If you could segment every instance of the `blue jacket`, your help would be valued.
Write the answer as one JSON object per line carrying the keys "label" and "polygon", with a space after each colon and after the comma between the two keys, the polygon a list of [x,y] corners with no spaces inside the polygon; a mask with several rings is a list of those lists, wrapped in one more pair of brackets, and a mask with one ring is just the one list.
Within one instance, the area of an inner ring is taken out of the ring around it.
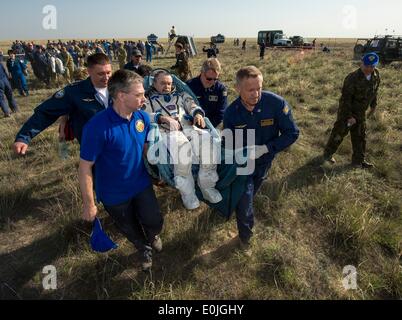
{"label": "blue jacket", "polygon": [[68,115],[72,126],[75,138],[80,142],[84,125],[97,113],[106,109],[100,98],[89,77],[88,79],[72,84],[57,92],[50,98],[38,106],[31,117],[23,126],[16,136],[16,141],[23,142],[29,144],[33,138],[51,125],[61,116]]}
{"label": "blue jacket", "polygon": [[276,155],[290,146],[299,138],[299,130],[293,119],[290,107],[283,98],[270,92],[263,92],[260,102],[256,105],[253,112],[249,112],[244,106],[240,98],[234,101],[227,109],[224,116],[224,128],[229,129],[233,131],[238,130],[243,130],[243,147],[247,147],[247,134],[246,130],[255,130],[255,145],[267,145],[269,153],[256,161],[256,166],[265,166],[270,167]]}
{"label": "blue jacket", "polygon": [[196,96],[199,102],[201,107],[205,112],[206,116],[211,122],[214,127],[216,127],[222,122],[225,111],[228,105],[227,96],[227,89],[222,83],[218,81],[209,89],[205,89],[201,81],[200,77],[196,77],[196,78],[189,80],[187,84]]}
{"label": "blue jacket", "polygon": [[24,77],[24,70],[26,70],[26,64],[22,63],[21,60],[17,59],[16,58],[13,62],[11,59],[8,59],[7,62],[7,66],[9,73],[11,73],[13,78]]}
{"label": "blue jacket", "polygon": [[4,80],[4,79],[8,80],[8,77],[7,72],[3,64],[1,62],[0,65],[0,80]]}

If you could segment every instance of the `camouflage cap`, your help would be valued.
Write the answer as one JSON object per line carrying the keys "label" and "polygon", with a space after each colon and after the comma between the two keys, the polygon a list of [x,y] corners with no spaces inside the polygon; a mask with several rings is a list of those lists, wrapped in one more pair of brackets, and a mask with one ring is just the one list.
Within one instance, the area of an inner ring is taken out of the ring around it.
{"label": "camouflage cap", "polygon": [[133,57],[143,56],[142,55],[142,54],[140,50],[136,49],[134,51],[133,49],[132,56]]}

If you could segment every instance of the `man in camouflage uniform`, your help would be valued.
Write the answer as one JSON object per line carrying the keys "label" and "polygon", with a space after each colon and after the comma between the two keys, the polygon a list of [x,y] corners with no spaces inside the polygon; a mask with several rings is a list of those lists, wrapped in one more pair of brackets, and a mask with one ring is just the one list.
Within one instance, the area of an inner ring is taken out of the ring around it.
{"label": "man in camouflage uniform", "polygon": [[357,70],[346,77],[342,91],[342,95],[338,112],[338,116],[330,137],[324,152],[324,160],[333,164],[337,161],[332,157],[350,131],[353,150],[352,164],[359,167],[366,168],[371,168],[374,166],[365,160],[366,146],[366,112],[370,106],[369,117],[374,114],[377,106],[377,96],[380,83],[380,76],[376,67],[379,62],[379,58],[377,54],[373,53],[368,53],[363,57],[361,67]]}
{"label": "man in camouflage uniform", "polygon": [[61,49],[60,57],[62,61],[65,68],[65,73],[64,75],[68,83],[72,83],[74,80],[74,62],[72,57],[70,53],[68,52],[66,47],[64,45]]}
{"label": "man in camouflage uniform", "polygon": [[191,73],[190,67],[189,65],[188,56],[185,51],[184,45],[179,42],[175,44],[176,52],[176,58],[177,60],[175,65],[170,68],[174,70],[175,70],[180,79],[184,82],[188,80]]}
{"label": "man in camouflage uniform", "polygon": [[127,57],[127,53],[125,49],[121,44],[122,43],[118,43],[117,55],[119,63],[119,66],[120,70],[124,69],[124,67],[126,63]]}

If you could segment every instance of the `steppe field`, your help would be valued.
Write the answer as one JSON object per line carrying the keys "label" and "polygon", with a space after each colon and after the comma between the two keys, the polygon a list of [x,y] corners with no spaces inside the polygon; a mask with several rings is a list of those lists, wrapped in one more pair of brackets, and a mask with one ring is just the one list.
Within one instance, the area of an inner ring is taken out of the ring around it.
{"label": "steppe field", "polygon": [[[36,106],[65,85],[62,81],[48,89],[31,75],[29,79],[31,95],[27,98],[16,95],[21,111],[10,118],[0,118],[0,299],[225,299],[314,299],[358,300],[373,299],[400,299],[402,295],[402,156],[402,64],[396,63],[378,67],[382,77],[377,115],[368,121],[368,159],[375,164],[375,169],[368,171],[351,168],[351,142],[347,137],[336,155],[338,163],[332,167],[320,165],[318,161],[335,120],[343,81],[347,74],[358,68],[358,62],[352,60],[354,40],[318,39],[333,49],[330,54],[317,51],[293,51],[267,50],[265,60],[260,61],[256,39],[249,39],[247,51],[234,46],[231,38],[219,46],[223,72],[220,79],[228,86],[230,103],[237,97],[234,85],[234,76],[239,67],[253,64],[264,72],[264,88],[285,97],[293,109],[294,117],[301,131],[300,139],[288,150],[278,156],[267,180],[255,200],[256,224],[251,256],[237,249],[237,230],[234,217],[227,221],[205,205],[190,213],[184,209],[178,192],[172,189],[155,187],[165,221],[163,234],[164,251],[155,257],[152,275],[141,272],[137,253],[131,244],[121,236],[103,209],[99,211],[106,231],[119,245],[119,249],[105,255],[93,253],[89,245],[91,225],[81,220],[81,199],[77,177],[79,147],[77,142],[70,144],[70,157],[66,160],[59,159],[57,123],[34,139],[26,156],[19,158],[13,155],[11,147],[17,132]],[[57,290],[43,289],[44,267],[54,265],[57,271]],[[346,290],[343,271],[346,266],[354,266],[357,272],[357,288]],[[166,58],[156,58],[151,66],[168,68],[176,62],[172,54]],[[205,56],[202,52],[191,60],[193,75],[197,76]],[[11,42],[1,42],[0,49],[6,51]],[[196,40],[199,51],[208,40]],[[114,71],[119,64],[114,61]]]}

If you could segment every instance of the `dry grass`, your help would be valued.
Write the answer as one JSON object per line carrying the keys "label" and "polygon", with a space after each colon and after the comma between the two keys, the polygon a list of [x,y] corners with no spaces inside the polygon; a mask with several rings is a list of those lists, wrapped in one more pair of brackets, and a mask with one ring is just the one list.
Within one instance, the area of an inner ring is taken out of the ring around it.
{"label": "dry grass", "polygon": [[[16,98],[23,112],[10,119],[0,119],[0,278],[2,298],[65,299],[287,299],[367,299],[400,298],[402,293],[401,258],[402,223],[401,216],[402,115],[400,107],[402,83],[399,63],[381,68],[383,82],[378,113],[375,119],[368,122],[368,148],[370,157],[377,169],[369,172],[349,168],[351,145],[346,139],[337,155],[339,163],[335,168],[320,167],[315,160],[321,153],[335,119],[343,78],[357,67],[351,59],[353,41],[336,41],[338,49],[329,55],[318,52],[294,52],[268,51],[264,61],[259,61],[256,43],[249,42],[250,49],[245,53],[238,48],[232,48],[230,39],[221,49],[220,59],[223,65],[222,81],[228,85],[230,102],[235,99],[234,76],[240,66],[253,64],[261,68],[265,76],[265,88],[284,96],[294,108],[294,115],[302,133],[296,145],[278,157],[261,192],[256,198],[256,234],[253,245],[254,255],[250,258],[235,249],[236,226],[234,220],[224,221],[205,206],[194,212],[188,212],[183,209],[178,195],[168,197],[166,189],[156,189],[166,221],[163,236],[166,250],[156,257],[152,277],[138,272],[138,260],[131,245],[118,233],[105,213],[101,212],[107,230],[120,245],[118,250],[108,255],[95,255],[88,246],[90,226],[80,221],[81,202],[77,182],[78,145],[71,145],[71,159],[60,161],[57,151],[56,125],[35,139],[26,158],[15,158],[9,150],[17,131],[36,105],[55,91],[36,84],[29,98]],[[58,271],[58,290],[45,292],[41,287],[43,266],[54,264]],[[358,291],[346,291],[342,286],[342,270],[348,264],[358,268]],[[205,56],[201,54],[190,61],[195,76]],[[153,66],[168,67],[175,63],[172,58],[154,60]],[[205,41],[198,41],[198,48],[202,47]]]}

